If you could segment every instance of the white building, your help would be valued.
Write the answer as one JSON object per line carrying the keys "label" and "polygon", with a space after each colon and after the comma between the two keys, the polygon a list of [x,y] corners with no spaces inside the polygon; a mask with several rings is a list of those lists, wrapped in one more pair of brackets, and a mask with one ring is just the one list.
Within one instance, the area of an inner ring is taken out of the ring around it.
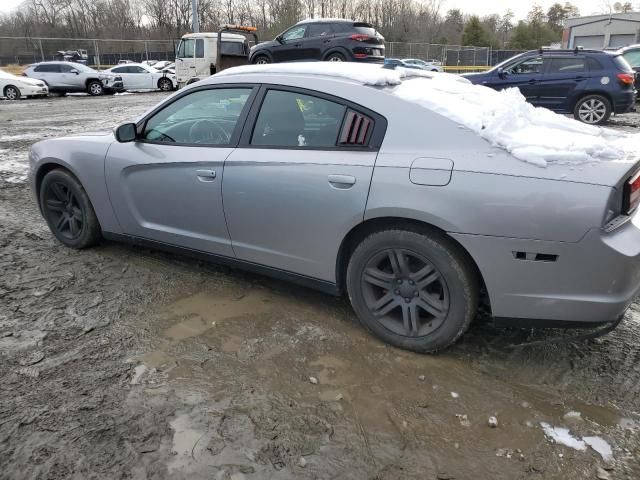
{"label": "white building", "polygon": [[618,13],[571,18],[566,21],[562,42],[564,48],[574,48],[578,46],[594,49],[617,48],[640,42],[640,12],[633,12],[629,13]]}

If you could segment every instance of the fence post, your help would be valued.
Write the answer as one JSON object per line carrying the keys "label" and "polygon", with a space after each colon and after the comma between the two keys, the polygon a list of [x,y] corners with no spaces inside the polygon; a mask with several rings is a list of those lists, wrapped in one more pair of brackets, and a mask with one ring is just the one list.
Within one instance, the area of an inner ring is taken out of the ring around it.
{"label": "fence post", "polygon": [[413,55],[412,54],[412,43],[409,43],[409,56],[411,59]]}
{"label": "fence post", "polygon": [[149,60],[148,43],[146,40],[144,43],[145,49],[145,54],[147,62]]}
{"label": "fence post", "polygon": [[475,46],[473,52],[474,52],[473,61],[473,65],[474,67],[478,64],[477,63],[476,57],[477,49]]}
{"label": "fence post", "polygon": [[40,39],[38,39],[40,53],[41,57],[41,61],[43,62],[45,61],[44,52],[43,54],[42,40]]}
{"label": "fence post", "polygon": [[98,45],[98,41],[94,39],[93,41],[95,54],[96,60],[96,62],[98,66],[98,68],[100,68],[102,64],[100,57],[100,54]]}

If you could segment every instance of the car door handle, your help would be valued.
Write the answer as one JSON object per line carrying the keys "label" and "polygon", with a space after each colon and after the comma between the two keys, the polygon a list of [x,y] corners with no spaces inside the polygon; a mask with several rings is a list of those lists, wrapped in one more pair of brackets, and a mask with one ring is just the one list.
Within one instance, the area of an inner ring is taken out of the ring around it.
{"label": "car door handle", "polygon": [[293,45],[296,47],[299,47],[303,44],[301,43],[297,43]]}
{"label": "car door handle", "polygon": [[532,85],[536,83],[537,81],[533,79],[531,80],[530,81],[529,79],[528,84]]}
{"label": "car door handle", "polygon": [[216,170],[202,169],[200,170],[196,170],[196,174],[201,181],[211,181],[216,178]]}
{"label": "car door handle", "polygon": [[585,77],[579,76],[574,80],[579,81],[585,80]]}
{"label": "car door handle", "polygon": [[330,174],[332,175],[328,175],[328,179],[329,183],[333,188],[340,189],[348,189],[352,187],[356,182],[356,178],[350,175]]}

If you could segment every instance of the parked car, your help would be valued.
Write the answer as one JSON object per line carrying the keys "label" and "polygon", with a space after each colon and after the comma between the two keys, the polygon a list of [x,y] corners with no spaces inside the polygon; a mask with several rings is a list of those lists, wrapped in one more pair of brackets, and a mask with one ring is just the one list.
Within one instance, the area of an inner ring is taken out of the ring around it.
{"label": "parked car", "polygon": [[[627,142],[626,135],[613,135],[541,109],[532,111],[521,97],[473,85],[461,78],[429,75],[421,71],[360,64],[342,65],[317,62],[237,67],[187,87],[160,103],[133,123],[122,124],[116,131],[40,141],[30,149],[30,178],[40,209],[55,237],[69,248],[94,246],[101,237],[164,248],[300,282],[334,294],[346,292],[362,324],[386,342],[415,351],[436,351],[448,346],[463,334],[476,314],[480,295],[486,296],[485,306],[503,325],[592,326],[619,319],[637,295],[640,284],[640,178],[637,150],[629,151],[608,142]],[[460,113],[460,103],[470,107]]]}
{"label": "parked car", "polygon": [[399,67],[430,71],[437,72],[441,72],[443,71],[442,67],[437,67],[434,65],[430,65],[417,62],[423,62],[415,59],[406,59],[388,58],[384,58],[384,64],[391,67]]}
{"label": "parked car", "polygon": [[119,65],[134,63],[136,63],[131,60],[127,59],[120,59],[118,62]]}
{"label": "parked car", "polygon": [[383,62],[385,54],[385,47],[384,38],[371,24],[350,20],[314,19],[300,22],[279,35],[272,41],[259,44],[252,48],[249,61],[254,64],[262,64],[295,61],[321,60],[326,61],[342,61]]}
{"label": "parked car", "polygon": [[0,96],[2,96],[8,100],[17,100],[22,97],[26,98],[31,97],[46,97],[48,94],[48,89],[44,82],[28,78],[21,76],[17,76],[0,70]]}
{"label": "parked car", "polygon": [[509,59],[486,72],[462,75],[474,83],[497,89],[517,87],[530,103],[562,113],[572,113],[576,119],[588,124],[601,124],[607,121],[612,113],[621,114],[633,111],[635,107],[634,71],[620,53],[595,50],[554,50],[543,49],[524,53]]}
{"label": "parked car", "polygon": [[131,64],[119,65],[111,68],[106,71],[121,77],[125,89],[130,90],[159,89],[163,91],[173,91],[177,86],[176,75],[158,71],[153,67],[142,64],[129,63]]}
{"label": "parked car", "polygon": [[120,76],[107,72],[99,72],[85,65],[69,62],[59,62],[43,62],[30,65],[24,72],[27,77],[39,79],[46,83],[50,92],[52,92],[63,95],[74,92],[86,92],[92,95],[101,95],[105,93],[116,93],[124,90],[122,79]]}
{"label": "parked car", "polygon": [[636,72],[635,79],[635,87],[638,92],[640,92],[640,45],[632,45],[618,50],[617,53],[622,55],[627,62],[632,68]]}
{"label": "parked car", "polygon": [[[158,61],[151,65],[149,65],[158,70],[162,70],[166,68],[174,68],[175,70],[175,63],[167,60],[162,60],[164,61]],[[173,66],[173,67],[170,66],[174,65]]]}
{"label": "parked car", "polygon": [[430,59],[426,60],[411,58],[406,59],[402,59],[404,63],[421,69],[436,72],[444,72],[441,61]]}

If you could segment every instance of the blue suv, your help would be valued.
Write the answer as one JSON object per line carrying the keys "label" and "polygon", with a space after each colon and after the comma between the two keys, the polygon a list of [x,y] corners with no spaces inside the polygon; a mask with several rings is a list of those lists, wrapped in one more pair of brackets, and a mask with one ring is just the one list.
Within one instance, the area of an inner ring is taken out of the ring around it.
{"label": "blue suv", "polygon": [[536,106],[545,107],[560,113],[572,113],[576,119],[588,124],[601,124],[606,122],[612,113],[619,114],[635,110],[636,91],[634,86],[635,72],[620,53],[581,49],[569,50],[543,49],[524,53],[504,61],[486,72],[463,75],[473,83],[487,86],[499,90],[511,87],[517,87],[530,103]]}

